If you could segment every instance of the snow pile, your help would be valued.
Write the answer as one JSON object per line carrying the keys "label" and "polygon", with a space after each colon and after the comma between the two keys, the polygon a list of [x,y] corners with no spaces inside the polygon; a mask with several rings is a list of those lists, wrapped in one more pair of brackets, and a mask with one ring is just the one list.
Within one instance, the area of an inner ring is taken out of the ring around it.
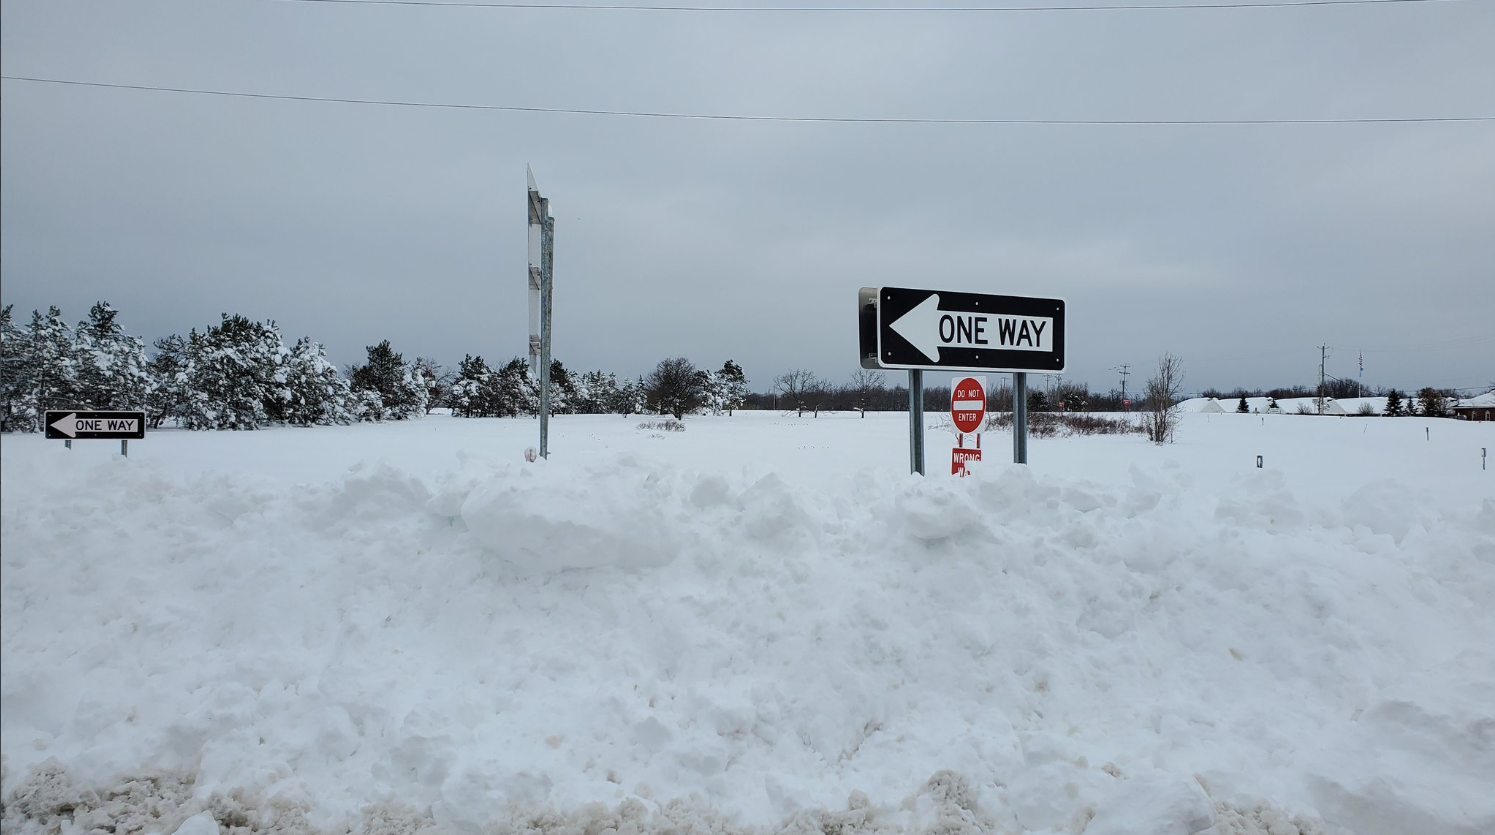
{"label": "snow pile", "polygon": [[473,454],[436,478],[387,465],[361,465],[318,487],[216,473],[182,476],[144,461],[7,456],[3,476],[3,736],[7,831],[136,814],[134,831],[210,833],[214,821],[252,831],[746,832],[1395,833],[1490,833],[1495,823],[1495,499],[1454,501],[1377,480],[1345,498],[1308,499],[1283,472],[1260,469],[1209,482],[1177,466],[1133,467],[1127,484],[1104,484],[994,464],[965,480],[868,472],[810,484],[764,468],[704,471],[619,451],[584,462],[502,463]]}

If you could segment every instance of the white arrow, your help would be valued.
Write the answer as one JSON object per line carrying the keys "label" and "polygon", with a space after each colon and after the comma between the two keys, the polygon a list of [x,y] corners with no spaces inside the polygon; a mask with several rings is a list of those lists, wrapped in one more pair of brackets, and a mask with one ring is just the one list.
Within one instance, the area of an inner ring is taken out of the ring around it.
{"label": "white arrow", "polygon": [[939,362],[939,324],[940,312],[938,306],[940,298],[938,294],[932,294],[902,316],[890,324],[891,329],[906,340],[932,361]]}
{"label": "white arrow", "polygon": [[994,311],[940,310],[940,295],[932,294],[890,324],[891,329],[933,362],[940,362],[940,347],[987,348],[1015,351],[1053,351],[1054,319],[1050,317],[1007,314]]}
{"label": "white arrow", "polygon": [[70,414],[52,424],[51,427],[56,429],[69,438],[76,438],[76,427],[74,422],[76,418],[76,413],[70,413]]}

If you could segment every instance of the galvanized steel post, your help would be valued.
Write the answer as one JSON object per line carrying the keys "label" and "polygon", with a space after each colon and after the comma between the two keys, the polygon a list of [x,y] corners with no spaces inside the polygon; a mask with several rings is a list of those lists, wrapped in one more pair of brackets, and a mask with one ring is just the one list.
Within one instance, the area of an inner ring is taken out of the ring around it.
{"label": "galvanized steel post", "polygon": [[548,429],[550,410],[551,345],[553,273],[554,221],[549,211],[549,200],[542,197],[541,201],[541,324],[540,369],[540,440],[539,455],[548,459]]}
{"label": "galvanized steel post", "polygon": [[1027,381],[1025,372],[1013,372],[1013,463],[1022,464],[1027,464]]}
{"label": "galvanized steel post", "polygon": [[909,370],[910,455],[911,472],[925,475],[924,438],[924,415],[922,370]]}

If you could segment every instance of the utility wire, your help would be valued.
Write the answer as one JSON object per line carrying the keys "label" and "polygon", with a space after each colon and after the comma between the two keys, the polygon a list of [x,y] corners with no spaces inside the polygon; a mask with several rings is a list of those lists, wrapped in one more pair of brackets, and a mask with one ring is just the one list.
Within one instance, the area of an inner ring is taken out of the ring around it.
{"label": "utility wire", "polygon": [[1341,118],[1231,119],[1081,119],[860,117],[796,116],[724,114],[473,104],[274,94],[238,91],[100,82],[11,75],[0,75],[5,80],[30,83],[255,99],[384,106],[395,107],[644,118],[719,121],[856,124],[1032,125],[1071,126],[1241,126],[1266,125],[1445,123],[1493,122],[1495,116],[1377,117]]}
{"label": "utility wire", "polygon": [[1101,4],[1075,4],[1008,6],[714,6],[500,2],[488,3],[465,0],[273,0],[273,2],[379,6],[413,6],[536,10],[729,13],[1003,13],[1117,11],[1150,11],[1271,8],[1462,2],[1462,0],[1268,0],[1264,2],[1206,2],[1105,5]]}

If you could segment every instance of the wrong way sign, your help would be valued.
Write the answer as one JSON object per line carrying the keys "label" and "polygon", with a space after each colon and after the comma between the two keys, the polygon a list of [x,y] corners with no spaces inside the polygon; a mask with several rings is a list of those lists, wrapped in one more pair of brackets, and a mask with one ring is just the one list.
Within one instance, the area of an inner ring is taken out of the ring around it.
{"label": "wrong way sign", "polygon": [[45,438],[52,440],[136,440],[145,438],[145,415],[143,411],[95,411],[68,410],[64,411],[46,411],[45,416]]}
{"label": "wrong way sign", "polygon": [[863,367],[874,368],[1062,372],[1065,366],[1065,301],[1059,299],[892,287],[863,288],[858,300],[862,307],[861,352]]}

